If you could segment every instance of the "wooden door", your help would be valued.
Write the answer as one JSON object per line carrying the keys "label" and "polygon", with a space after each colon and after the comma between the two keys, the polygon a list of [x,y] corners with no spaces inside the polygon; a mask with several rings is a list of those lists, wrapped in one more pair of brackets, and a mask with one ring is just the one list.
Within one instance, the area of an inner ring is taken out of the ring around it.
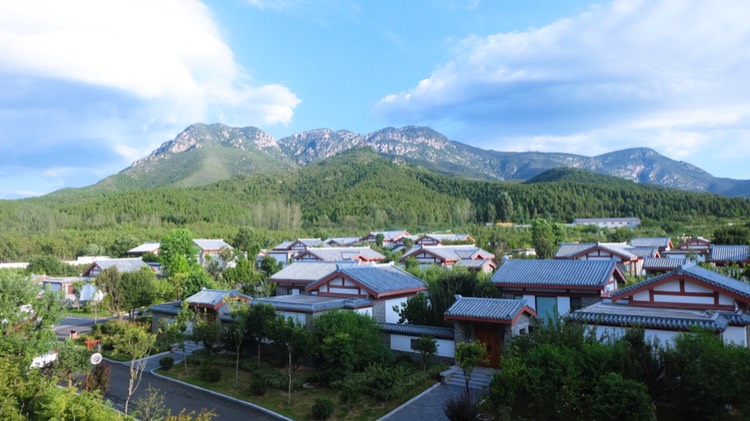
{"label": "wooden door", "polygon": [[487,363],[481,365],[495,368],[499,367],[501,348],[502,345],[501,340],[501,327],[496,325],[477,325],[475,328],[476,339],[486,345],[487,349],[486,359]]}

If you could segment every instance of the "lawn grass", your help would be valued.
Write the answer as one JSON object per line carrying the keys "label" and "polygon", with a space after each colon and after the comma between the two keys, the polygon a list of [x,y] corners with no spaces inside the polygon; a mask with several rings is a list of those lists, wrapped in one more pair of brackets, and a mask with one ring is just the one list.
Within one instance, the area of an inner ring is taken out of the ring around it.
{"label": "lawn grass", "polygon": [[[189,364],[187,376],[182,364],[177,364],[169,371],[157,370],[157,373],[243,400],[250,402],[296,420],[312,420],[311,409],[315,403],[316,399],[329,399],[337,406],[330,420],[364,421],[378,419],[434,384],[435,380],[428,380],[403,396],[388,402],[381,402],[366,396],[362,397],[361,401],[352,408],[348,408],[339,401],[339,391],[324,387],[302,388],[292,392],[291,404],[287,405],[287,392],[271,388],[262,396],[254,396],[250,391],[250,386],[252,379],[252,374],[240,368],[239,382],[235,384],[235,371],[233,367],[217,365],[213,369],[222,371],[222,379],[217,383],[210,383],[202,379],[199,374],[200,368],[197,364]],[[294,376],[301,375],[306,371],[310,372],[314,369],[302,367]],[[278,369],[285,374],[285,369]]]}

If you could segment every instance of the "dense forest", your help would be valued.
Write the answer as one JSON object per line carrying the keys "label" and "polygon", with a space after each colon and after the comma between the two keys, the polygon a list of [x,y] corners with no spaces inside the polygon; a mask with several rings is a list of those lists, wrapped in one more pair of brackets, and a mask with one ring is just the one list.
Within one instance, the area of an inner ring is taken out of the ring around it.
{"label": "dense forest", "polygon": [[206,186],[190,188],[162,188],[112,192],[90,189],[68,189],[38,198],[0,202],[0,262],[24,260],[38,254],[50,254],[63,258],[73,258],[94,244],[111,254],[117,254],[125,244],[159,239],[175,227],[190,228],[197,236],[232,239],[241,227],[250,227],[263,235],[262,244],[300,236],[359,235],[372,230],[402,228],[415,232],[455,229],[483,232],[485,225],[503,221],[525,224],[538,217],[565,224],[577,217],[603,217],[634,216],[643,219],[645,228],[656,234],[679,235],[685,233],[710,236],[714,229],[728,222],[746,223],[750,212],[750,200],[659,188],[576,170],[553,170],[525,183],[475,181],[438,175],[421,168],[390,161],[367,149],[350,151],[321,163],[286,173],[241,176]]}

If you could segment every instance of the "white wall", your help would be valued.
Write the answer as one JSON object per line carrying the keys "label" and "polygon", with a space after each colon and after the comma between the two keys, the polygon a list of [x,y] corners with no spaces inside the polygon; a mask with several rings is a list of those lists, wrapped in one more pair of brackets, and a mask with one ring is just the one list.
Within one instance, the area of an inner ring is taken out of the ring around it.
{"label": "white wall", "polygon": [[725,331],[722,335],[724,342],[729,344],[732,343],[744,347],[748,347],[747,338],[747,328],[739,326],[728,326]]}
{"label": "white wall", "polygon": [[408,299],[408,297],[402,297],[402,298],[387,300],[385,302],[385,323],[398,323],[399,319],[399,316],[397,312],[393,310],[394,305],[401,309],[401,304],[406,302]]}
{"label": "white wall", "polygon": [[[392,350],[407,352],[416,352],[411,349],[411,340],[419,338],[416,336],[411,336],[391,334],[390,337],[390,346]],[[437,345],[437,356],[444,357],[453,358],[455,354],[455,342],[452,340],[436,339]]]}
{"label": "white wall", "polygon": [[371,317],[372,317],[372,307],[365,307],[367,308],[363,308],[355,309],[354,311],[359,314],[365,315]]}
{"label": "white wall", "polygon": [[306,324],[306,313],[293,312],[289,311],[277,311],[277,314],[288,318],[290,317],[298,323],[302,324]]}

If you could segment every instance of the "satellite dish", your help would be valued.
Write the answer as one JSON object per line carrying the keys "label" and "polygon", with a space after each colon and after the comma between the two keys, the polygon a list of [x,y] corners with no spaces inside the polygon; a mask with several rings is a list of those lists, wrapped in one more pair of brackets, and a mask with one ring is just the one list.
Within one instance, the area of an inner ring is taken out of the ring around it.
{"label": "satellite dish", "polygon": [[97,352],[97,353],[92,354],[90,358],[90,362],[92,365],[96,365],[100,363],[103,359],[102,354]]}

